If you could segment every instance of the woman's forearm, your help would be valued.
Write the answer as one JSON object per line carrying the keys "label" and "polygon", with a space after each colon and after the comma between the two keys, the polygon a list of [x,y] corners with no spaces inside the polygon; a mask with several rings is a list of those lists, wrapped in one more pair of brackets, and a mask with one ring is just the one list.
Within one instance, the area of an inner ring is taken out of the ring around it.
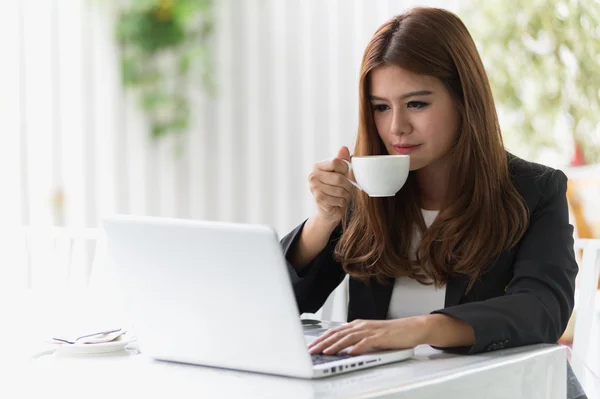
{"label": "woman's forearm", "polygon": [[298,239],[288,256],[288,261],[299,271],[316,257],[326,246],[330,237],[338,222],[325,221],[313,216],[307,220]]}
{"label": "woman's forearm", "polygon": [[425,320],[426,332],[423,344],[427,344],[440,347],[452,347],[471,346],[475,344],[475,334],[473,328],[465,322],[456,318],[442,314],[432,314],[424,316]]}

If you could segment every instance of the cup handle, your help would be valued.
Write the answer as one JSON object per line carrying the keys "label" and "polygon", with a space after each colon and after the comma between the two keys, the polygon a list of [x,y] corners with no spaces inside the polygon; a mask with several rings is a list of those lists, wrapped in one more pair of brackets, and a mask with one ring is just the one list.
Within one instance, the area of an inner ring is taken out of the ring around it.
{"label": "cup handle", "polygon": [[[347,177],[345,178],[354,186],[362,191],[364,191],[356,182]],[[352,171],[352,166],[351,162],[348,161],[344,159],[340,159],[348,165],[349,171]]]}

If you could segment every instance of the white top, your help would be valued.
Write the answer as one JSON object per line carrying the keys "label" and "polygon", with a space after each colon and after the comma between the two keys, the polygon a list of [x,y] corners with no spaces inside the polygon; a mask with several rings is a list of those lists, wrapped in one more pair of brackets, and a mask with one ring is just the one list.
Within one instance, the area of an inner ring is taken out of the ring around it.
{"label": "white top", "polygon": [[[406,277],[396,278],[389,306],[387,318],[392,319],[428,314],[433,311],[444,308],[446,286],[437,289],[432,285],[424,285],[413,279]],[[440,211],[422,210],[425,223],[427,227],[431,226]],[[416,249],[420,242],[420,234],[416,228],[411,245],[411,258],[414,258]]]}

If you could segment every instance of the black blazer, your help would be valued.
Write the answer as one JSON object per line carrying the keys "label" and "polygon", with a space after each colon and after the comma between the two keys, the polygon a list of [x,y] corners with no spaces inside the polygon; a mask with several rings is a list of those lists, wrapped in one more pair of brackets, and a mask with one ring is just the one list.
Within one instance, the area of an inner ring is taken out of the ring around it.
{"label": "black blazer", "polygon": [[[556,343],[564,331],[573,309],[575,280],[578,269],[573,250],[573,228],[569,223],[568,208],[566,196],[567,178],[563,172],[509,155],[509,165],[514,185],[525,201],[530,213],[530,223],[525,234],[516,247],[503,253],[475,283],[471,290],[465,293],[468,280],[465,276],[454,276],[447,282],[444,308],[433,312],[449,315],[465,321],[474,329],[476,341],[472,347],[441,348],[450,352],[471,354],[537,343]],[[333,252],[335,245],[342,233],[339,225],[331,236],[325,249],[299,273],[288,261],[288,267],[300,313],[314,313],[322,306],[329,295],[341,282],[346,274],[340,263],[334,260]],[[357,319],[386,319],[393,286],[393,279],[383,285],[373,280],[369,286],[350,277],[349,294],[348,322]],[[281,240],[286,257],[303,227],[304,222]]]}

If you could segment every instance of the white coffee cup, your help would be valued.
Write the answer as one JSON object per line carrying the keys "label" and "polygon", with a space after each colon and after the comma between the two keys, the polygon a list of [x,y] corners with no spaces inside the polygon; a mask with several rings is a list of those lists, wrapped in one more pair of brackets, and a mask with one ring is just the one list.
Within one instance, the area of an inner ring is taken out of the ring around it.
{"label": "white coffee cup", "polygon": [[353,156],[351,162],[343,160],[353,172],[356,182],[348,179],[352,184],[372,197],[389,197],[394,196],[402,187],[405,183],[409,173],[410,155],[377,155],[375,156]]}

